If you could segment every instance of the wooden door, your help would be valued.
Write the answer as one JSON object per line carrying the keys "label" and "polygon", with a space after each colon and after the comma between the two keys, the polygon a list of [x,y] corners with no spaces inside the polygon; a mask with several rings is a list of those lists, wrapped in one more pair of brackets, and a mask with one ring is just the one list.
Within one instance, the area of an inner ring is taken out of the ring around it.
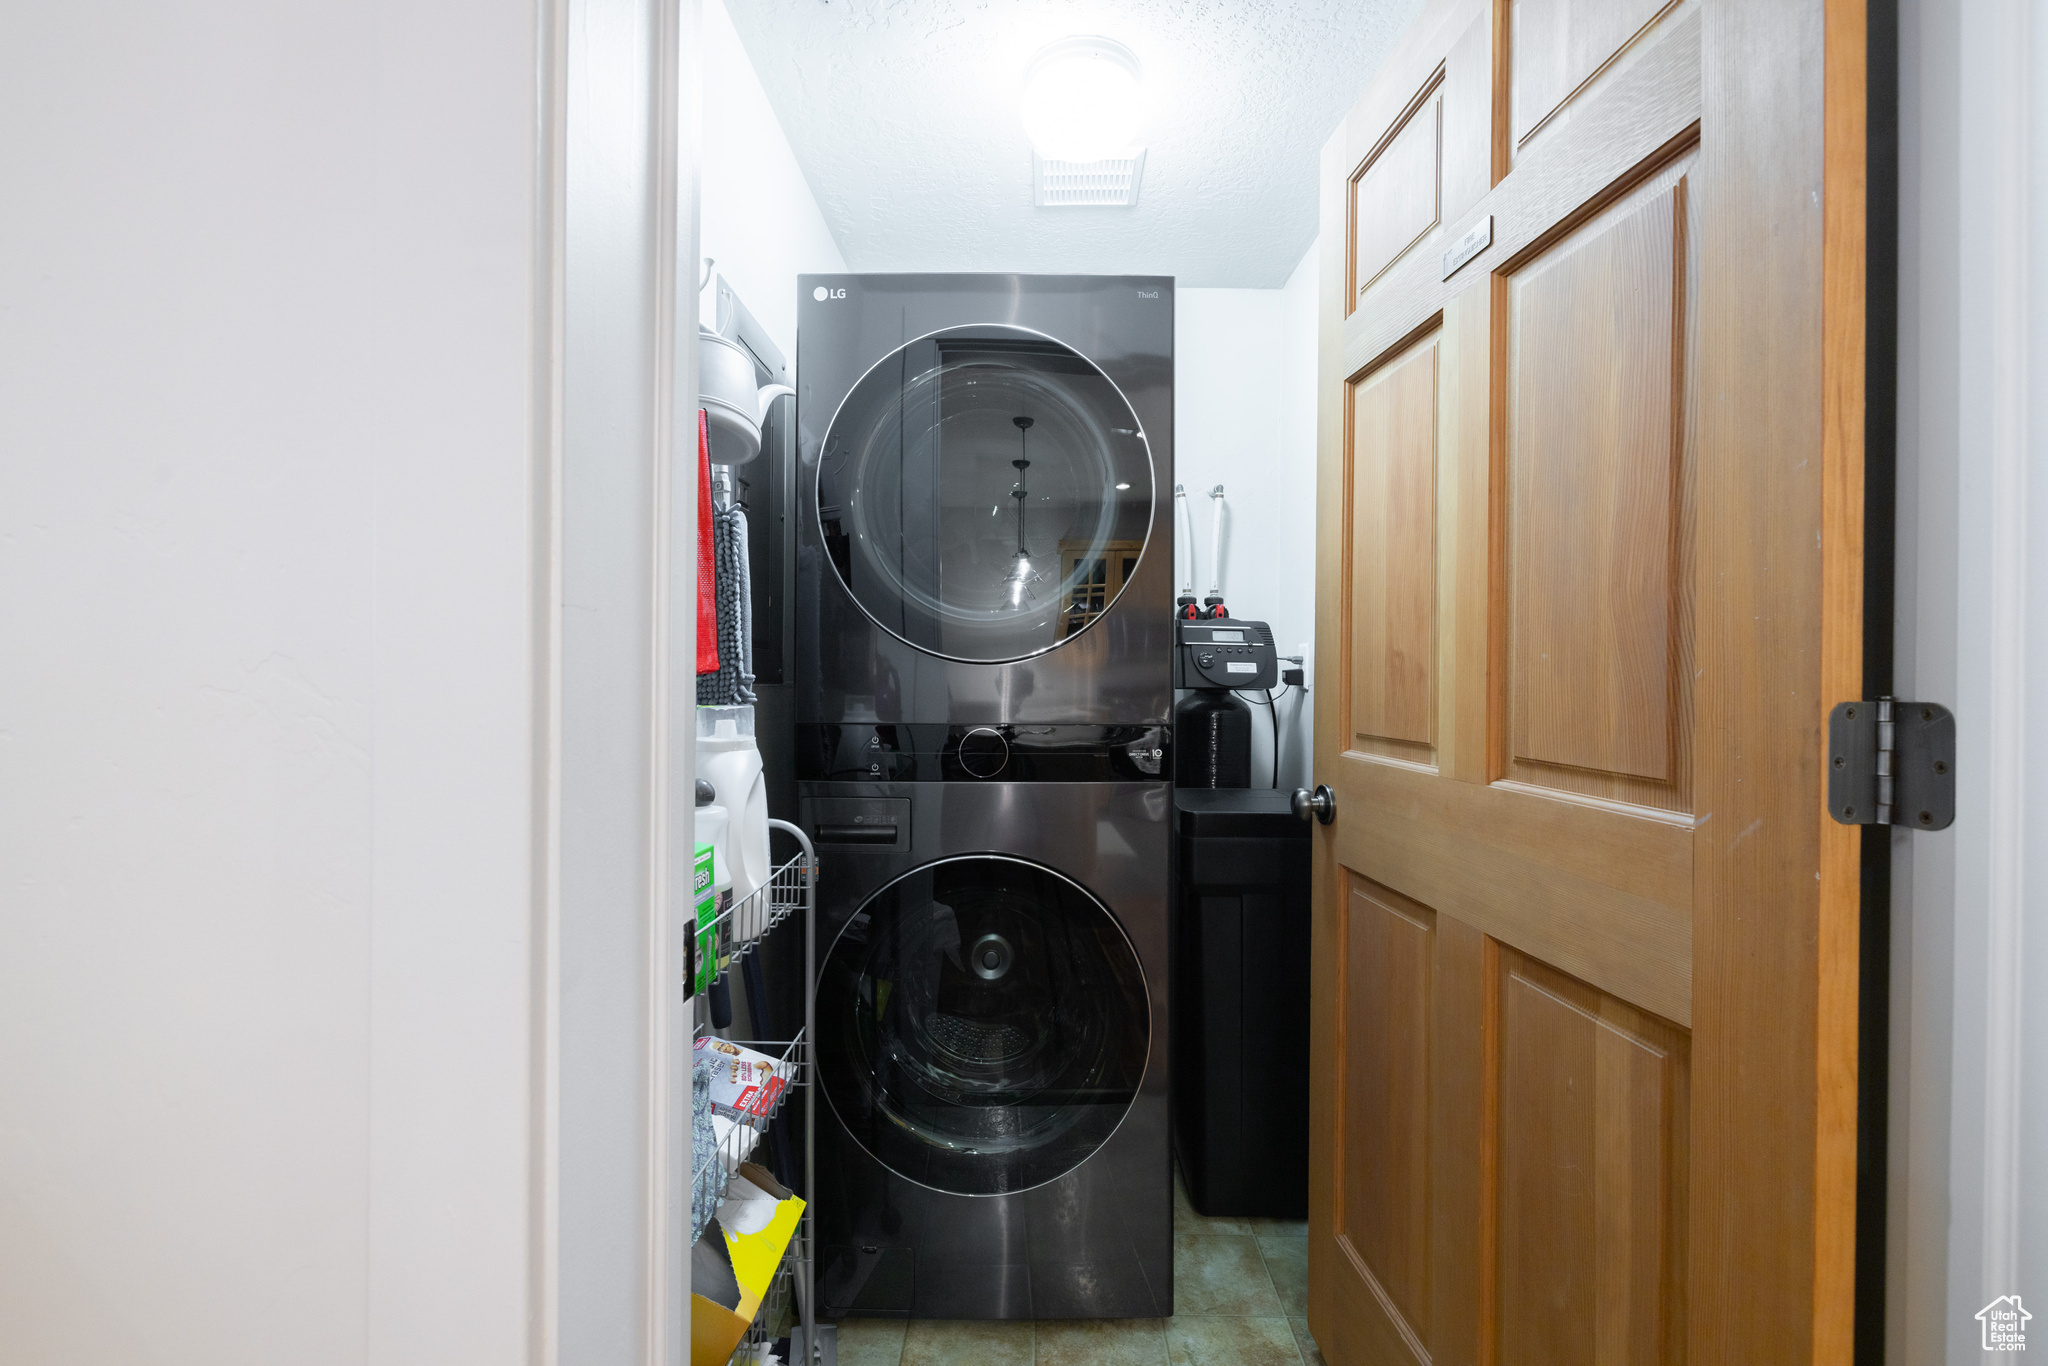
{"label": "wooden door", "polygon": [[[1141,541],[1109,541],[1098,549],[1085,542],[1064,540],[1060,542],[1060,582],[1075,585],[1059,628],[1061,639],[1079,634],[1115,600],[1134,571],[1142,549]],[[1076,573],[1086,564],[1086,573]]]}
{"label": "wooden door", "polygon": [[1335,791],[1335,820],[1318,835],[1309,1325],[1333,1364],[1807,1363],[1848,1360],[1852,1306],[1857,835],[1823,815],[1824,715],[1860,684],[1863,27],[1857,8],[1829,0],[1432,0],[1323,154],[1316,778]]}

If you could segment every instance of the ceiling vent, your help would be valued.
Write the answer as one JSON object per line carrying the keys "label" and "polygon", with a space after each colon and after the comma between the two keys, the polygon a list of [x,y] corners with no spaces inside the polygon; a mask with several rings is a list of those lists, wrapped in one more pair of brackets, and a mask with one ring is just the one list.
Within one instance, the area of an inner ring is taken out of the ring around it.
{"label": "ceiling vent", "polygon": [[1136,204],[1146,151],[1141,148],[1127,156],[1082,162],[1052,159],[1033,153],[1034,205],[1044,207],[1129,206]]}

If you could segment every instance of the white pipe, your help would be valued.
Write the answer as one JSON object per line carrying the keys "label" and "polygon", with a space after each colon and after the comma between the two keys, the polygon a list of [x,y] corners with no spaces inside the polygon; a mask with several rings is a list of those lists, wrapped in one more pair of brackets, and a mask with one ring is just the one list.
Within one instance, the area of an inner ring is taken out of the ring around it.
{"label": "white pipe", "polygon": [[1185,572],[1181,579],[1180,596],[1192,599],[1194,594],[1193,585],[1196,578],[1195,565],[1195,546],[1191,512],[1183,485],[1176,484],[1174,492],[1177,520],[1186,522],[1186,534],[1181,539],[1185,552]]}
{"label": "white pipe", "polygon": [[1210,598],[1221,598],[1220,574],[1221,570],[1221,554],[1220,550],[1224,508],[1224,485],[1218,484],[1210,490],[1213,512],[1212,535],[1212,583],[1209,593]]}

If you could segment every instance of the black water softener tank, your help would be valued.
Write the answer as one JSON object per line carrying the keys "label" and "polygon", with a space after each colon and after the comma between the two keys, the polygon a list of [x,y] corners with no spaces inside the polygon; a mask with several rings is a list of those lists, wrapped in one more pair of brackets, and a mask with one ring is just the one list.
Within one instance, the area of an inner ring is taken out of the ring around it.
{"label": "black water softener tank", "polygon": [[1278,662],[1270,628],[1263,622],[1217,617],[1209,620],[1177,620],[1173,685],[1185,693],[1175,707],[1174,742],[1176,787],[1224,789],[1250,787],[1252,710],[1236,693],[1237,689],[1269,690],[1278,684]]}
{"label": "black water softener tank", "polygon": [[1250,783],[1252,711],[1234,690],[1269,690],[1278,684],[1278,662],[1269,628],[1261,622],[1215,618],[1177,621],[1175,686],[1186,690],[1176,708],[1175,857],[1171,873],[1175,943],[1173,1112],[1176,1150],[1191,1201],[1201,1214],[1300,1219],[1307,1208],[1310,829],[1291,814],[1287,793]]}
{"label": "black water softener tank", "polygon": [[1250,707],[1231,692],[1195,691],[1188,694],[1175,705],[1174,722],[1175,786],[1211,789],[1250,787],[1251,746],[1250,731],[1252,719]]}

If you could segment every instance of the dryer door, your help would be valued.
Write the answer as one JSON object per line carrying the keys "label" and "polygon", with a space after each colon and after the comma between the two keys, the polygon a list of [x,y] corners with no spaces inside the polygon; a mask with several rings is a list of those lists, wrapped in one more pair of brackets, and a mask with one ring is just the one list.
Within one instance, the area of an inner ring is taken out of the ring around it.
{"label": "dryer door", "polygon": [[817,1009],[820,1076],[830,1104],[857,1142],[892,1171],[933,1189],[968,1195],[993,1195],[1028,1189],[1065,1175],[1100,1147],[1118,1127],[1138,1092],[1148,1056],[1150,1012],[1143,974],[1133,947],[1106,908],[1074,883],[1037,865],[999,856],[970,856],[937,862],[904,875],[873,896],[842,931],[822,966]]}
{"label": "dryer door", "polygon": [[1026,659],[1074,638],[1105,613],[1133,574],[1150,529],[1155,488],[1151,456],[1137,417],[1115,384],[1083,356],[1055,340],[1019,328],[988,326],[948,330],[915,340],[869,370],[844,400],[826,432],[819,463],[818,502],[822,536],[830,558],[853,598],[875,623],[918,649],[952,659],[994,663]]}

